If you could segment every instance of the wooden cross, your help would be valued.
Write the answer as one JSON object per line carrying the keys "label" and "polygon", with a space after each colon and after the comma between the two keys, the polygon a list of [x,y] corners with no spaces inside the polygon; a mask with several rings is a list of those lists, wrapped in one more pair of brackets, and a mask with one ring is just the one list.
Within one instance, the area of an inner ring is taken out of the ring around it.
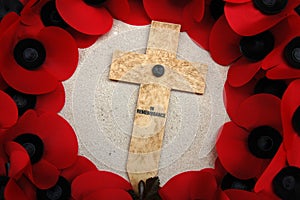
{"label": "wooden cross", "polygon": [[205,77],[207,70],[207,66],[199,63],[191,63],[187,61],[177,59],[176,54],[178,45],[180,29],[180,25],[153,21],[151,26],[146,54],[140,54],[132,52],[122,52],[118,51],[114,53],[109,76],[111,80],[140,84],[139,96],[137,103],[127,165],[127,172],[131,183],[135,191],[137,191],[138,183],[152,177],[157,176],[160,156],[170,96],[171,89],[199,94],[203,94],[205,87]]}

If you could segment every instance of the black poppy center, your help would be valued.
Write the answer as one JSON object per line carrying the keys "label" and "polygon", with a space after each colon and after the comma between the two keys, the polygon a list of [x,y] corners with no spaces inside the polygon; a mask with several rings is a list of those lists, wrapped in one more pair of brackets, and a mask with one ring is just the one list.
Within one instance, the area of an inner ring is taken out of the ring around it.
{"label": "black poppy center", "polygon": [[18,0],[1,0],[0,3],[0,20],[2,20],[2,19],[7,13],[11,12],[15,12],[19,14],[20,14],[20,13],[23,8],[23,4]]}
{"label": "black poppy center", "polygon": [[255,156],[259,158],[265,159],[269,159],[273,158],[277,151],[282,141],[282,137],[280,133],[278,131],[271,127],[267,126],[262,126],[256,128],[251,131],[248,137],[248,147],[250,152]]}
{"label": "black poppy center", "polygon": [[36,105],[36,97],[35,95],[25,94],[15,90],[12,88],[7,88],[5,92],[13,99],[17,106],[18,110],[18,112],[19,116],[23,115],[26,111],[30,109],[34,109]]}
{"label": "black poppy center", "polygon": [[271,137],[267,136],[262,136],[258,138],[257,143],[258,148],[262,150],[263,151],[270,151],[273,147],[274,146],[273,139]]}
{"label": "black poppy center", "polygon": [[9,177],[5,176],[0,176],[0,200],[4,200],[4,194],[5,188],[9,180]]}
{"label": "black poppy center", "polygon": [[17,63],[24,68],[28,70],[34,70],[38,68],[44,63],[46,56],[46,51],[42,43],[34,39],[23,39],[18,42],[14,49],[14,57]]}
{"label": "black poppy center", "polygon": [[254,94],[259,94],[264,93],[271,94],[280,98],[282,98],[283,95],[287,87],[287,84],[282,80],[271,80],[267,78],[261,78],[256,84],[254,90]]}
{"label": "black poppy center", "polygon": [[85,3],[89,5],[94,7],[98,7],[102,5],[107,1],[105,0],[84,0]]}
{"label": "black poppy center", "polygon": [[300,14],[300,5],[298,5],[295,9],[296,12],[299,16]]}
{"label": "black poppy center", "polygon": [[221,0],[212,0],[209,6],[211,17],[212,15],[213,19],[218,20],[224,13],[224,11],[225,1]]}
{"label": "black poppy center", "polygon": [[287,45],[284,50],[284,57],[286,61],[289,65],[291,67],[296,69],[300,69],[300,37],[295,37],[297,38],[292,39]]}
{"label": "black poppy center", "polygon": [[243,190],[250,191],[253,189],[255,184],[255,180],[254,179],[250,179],[242,180],[235,177],[228,173],[228,174],[225,175],[222,180],[221,185],[222,190],[233,189]]}
{"label": "black poppy center", "polygon": [[300,137],[300,106],[299,106],[294,113],[292,119],[292,126],[293,128]]}
{"label": "black poppy center", "polygon": [[299,196],[300,198],[300,170],[299,168],[290,166],[290,167],[283,168],[274,178],[272,182],[274,193],[278,196],[283,199],[298,199]]}
{"label": "black poppy center", "polygon": [[296,184],[296,180],[294,176],[288,176],[290,175],[286,176],[282,179],[282,184],[283,188],[284,188],[289,191],[290,191],[294,189]]}
{"label": "black poppy center", "polygon": [[246,36],[241,38],[240,43],[240,50],[243,55],[248,59],[252,61],[260,61],[272,51],[274,47],[274,37],[271,32],[267,31],[257,35],[251,36]]}
{"label": "black poppy center", "polygon": [[56,184],[52,187],[48,189],[44,190],[37,189],[37,199],[44,200],[68,200],[71,196],[71,186],[70,184],[64,177],[60,176]]}
{"label": "black poppy center", "polygon": [[288,0],[253,0],[254,5],[258,10],[264,14],[269,15],[274,15],[280,13],[286,6],[288,2]]}
{"label": "black poppy center", "polygon": [[58,12],[56,8],[55,1],[49,1],[43,6],[40,13],[41,19],[44,25],[47,26],[57,26],[62,28],[66,28],[68,26],[66,22],[62,19]]}
{"label": "black poppy center", "polygon": [[36,135],[29,133],[24,134],[20,135],[13,140],[18,143],[24,147],[28,154],[30,158],[32,164],[36,163],[42,158],[44,151],[44,145],[42,140]]}

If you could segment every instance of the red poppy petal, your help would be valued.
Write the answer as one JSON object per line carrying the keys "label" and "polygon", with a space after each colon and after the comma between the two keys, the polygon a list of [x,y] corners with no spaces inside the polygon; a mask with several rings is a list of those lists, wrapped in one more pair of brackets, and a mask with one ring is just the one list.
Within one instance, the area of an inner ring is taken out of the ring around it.
{"label": "red poppy petal", "polygon": [[28,3],[24,7],[21,12],[21,14],[23,14],[31,11],[31,8],[38,3],[39,0],[28,0]]}
{"label": "red poppy petal", "polygon": [[282,55],[281,57],[283,51],[284,45],[283,45],[279,46],[280,47],[274,49],[271,53],[266,56],[262,62],[262,69],[267,70],[268,70],[278,65],[278,64],[283,62],[283,60]]}
{"label": "red poppy petal", "polygon": [[23,114],[18,121],[16,125],[9,129],[5,135],[6,136],[5,140],[8,141],[14,140],[18,135],[25,133],[34,133],[38,132],[41,126],[39,120],[37,116],[37,113],[33,110],[29,110]]}
{"label": "red poppy petal", "polygon": [[282,108],[281,110],[283,127],[284,131],[284,141],[288,147],[293,140],[295,134],[296,136],[297,134],[293,128],[292,125],[291,121],[294,114],[297,109],[300,105],[300,97],[299,92],[300,84],[300,80],[296,80],[292,82],[291,82],[285,92],[282,98],[281,106]]}
{"label": "red poppy petal", "polygon": [[300,140],[299,136],[294,134],[295,133],[285,133],[287,136],[287,134],[291,134],[291,139],[292,139],[290,143],[285,143],[285,146],[287,154],[287,159],[289,164],[293,166],[300,166],[300,160],[299,156],[300,152],[299,146],[300,144]]}
{"label": "red poppy petal", "polygon": [[4,90],[7,89],[8,86],[7,83],[6,83],[0,73],[0,90]]}
{"label": "red poppy petal", "polygon": [[47,189],[51,187],[56,184],[57,181],[59,176],[59,172],[57,168],[53,165],[47,161],[42,159],[43,160],[41,160],[33,165],[32,166],[32,172],[28,171],[27,176],[32,182],[35,185],[39,188],[42,189]]}
{"label": "red poppy petal", "polygon": [[193,15],[195,20],[199,22],[201,21],[204,16],[205,10],[205,1],[201,0],[193,0],[185,7],[188,7],[184,9],[187,10],[192,10]]}
{"label": "red poppy petal", "polygon": [[273,182],[274,177],[278,174],[280,170],[286,166],[286,154],[282,144],[276,154],[262,175],[258,180],[256,183],[254,190],[256,192],[261,192],[261,191],[269,193],[273,193],[272,180]]}
{"label": "red poppy petal", "polygon": [[51,75],[47,72],[43,70],[31,71],[25,70],[15,63],[11,63],[5,62],[5,66],[8,64],[9,67],[4,67],[3,68],[1,72],[3,77],[8,84],[12,87],[23,93],[36,94],[40,94],[47,93],[52,91],[57,87],[58,81]]}
{"label": "red poppy petal", "polygon": [[202,21],[198,23],[194,23],[194,24],[189,26],[192,27],[188,30],[187,31],[188,34],[191,38],[193,40],[199,45],[206,50],[209,50],[209,37],[214,23],[214,19],[211,17],[209,12],[205,12],[205,14]]}
{"label": "red poppy petal", "polygon": [[59,83],[57,87],[53,92],[42,95],[37,96],[37,100],[36,103],[35,108],[38,113],[45,112],[52,112],[56,113],[60,111],[63,107],[65,102],[65,93],[64,88],[62,83]]}
{"label": "red poppy petal", "polygon": [[78,146],[77,139],[74,131],[67,121],[58,115],[53,113],[46,113],[41,115],[39,119],[40,124],[42,128],[39,131],[38,135],[44,143],[45,152],[44,150],[43,158],[51,163],[60,169],[65,168],[71,166],[75,162],[77,158]]}
{"label": "red poppy petal", "polygon": [[5,165],[6,161],[6,159],[4,159],[6,156],[4,151],[2,149],[0,152],[1,156],[0,157],[0,175],[5,175],[7,170]]}
{"label": "red poppy petal", "polygon": [[103,171],[92,171],[83,174],[74,179],[73,183],[72,184],[73,197],[76,199],[80,199],[89,194],[98,190],[107,189],[117,189],[128,190],[132,189],[130,183],[121,177],[115,174],[109,172]]}
{"label": "red poppy petal", "polygon": [[104,190],[99,190],[90,194],[83,198],[81,199],[86,200],[94,200],[98,199],[112,200],[132,200],[132,198],[130,194],[127,191],[119,189],[102,189]]}
{"label": "red poppy petal", "polygon": [[259,200],[262,198],[257,194],[255,193],[242,190],[238,190],[230,189],[225,191],[224,191],[229,198],[231,200],[237,200],[241,199],[246,200]]}
{"label": "red poppy petal", "polygon": [[11,97],[4,92],[2,91],[0,91],[0,109],[1,113],[0,118],[0,128],[3,129],[8,128],[15,124],[17,122],[18,116],[18,110],[15,103]]}
{"label": "red poppy petal", "polygon": [[283,20],[271,29],[270,30],[275,38],[275,47],[277,47],[283,43],[285,41],[289,41],[300,34],[300,30],[294,28],[294,24],[299,24],[300,22],[298,15],[291,15]]}
{"label": "red poppy petal", "polygon": [[114,18],[124,20],[128,18],[131,13],[130,12],[130,5],[128,1],[129,0],[108,0],[110,1],[106,1],[105,6],[107,8]]}
{"label": "red poppy petal", "polygon": [[281,105],[281,100],[277,97],[273,95],[267,94],[258,94],[250,97],[241,103],[238,110],[237,115],[236,123],[241,126],[249,130],[249,131],[257,127],[267,125],[272,127],[281,132],[282,132],[281,117],[280,113]]}
{"label": "red poppy petal", "polygon": [[77,44],[77,47],[80,48],[87,48],[94,44],[98,39],[101,35],[90,35],[84,34],[74,29],[70,28],[67,29],[67,30],[72,36]]}
{"label": "red poppy petal", "polygon": [[292,68],[288,66],[289,65],[284,62],[280,63],[276,66],[272,68],[267,71],[266,76],[270,79],[285,79],[300,78],[300,70],[298,69]]}
{"label": "red poppy petal", "polygon": [[284,95],[283,95],[281,107],[282,105],[282,107],[281,111],[283,124],[284,134],[284,143],[286,148],[288,160],[291,165],[300,166],[300,159],[296,156],[299,151],[299,145],[300,139],[298,135],[294,129],[292,125],[292,119],[295,112],[300,105],[300,95],[298,95],[299,91],[300,84],[300,80],[296,80],[292,82],[291,82]]}
{"label": "red poppy petal", "polygon": [[76,161],[73,165],[68,168],[62,170],[61,176],[65,177],[69,182],[72,182],[74,178],[75,178],[81,174],[82,174],[89,171],[97,170],[97,168],[91,161],[86,158],[82,156],[78,156]]}
{"label": "red poppy petal", "polygon": [[[126,18],[118,18],[120,19],[126,23],[133,25],[147,25],[151,23],[151,19],[148,16],[144,8],[143,3],[141,0],[129,0],[128,2],[130,6],[130,12],[127,16]],[[118,5],[117,3],[116,5]]]}
{"label": "red poppy petal", "polygon": [[179,24],[183,24],[182,18],[184,7],[185,5],[178,1],[177,2],[168,0],[152,1],[154,0],[143,0],[144,6],[145,9],[149,17],[153,20],[168,22]]}
{"label": "red poppy petal", "polygon": [[47,57],[45,62],[42,67],[48,72],[61,81],[68,79],[74,72],[77,66],[78,62],[78,52],[77,45],[71,35],[62,29],[57,27],[47,27],[42,29],[38,36],[40,40],[44,45],[47,52]]}
{"label": "red poppy petal", "polygon": [[237,111],[241,103],[247,98],[253,94],[254,86],[253,81],[250,82],[242,87],[233,87],[229,85],[228,80],[225,82],[224,89],[224,102],[226,110],[229,116],[232,121],[236,121],[237,119]]}
{"label": "red poppy petal", "polygon": [[232,64],[229,69],[228,71],[228,75],[227,76],[229,84],[234,87],[240,87],[249,82],[261,68],[261,62],[251,62],[246,59],[247,58],[242,57],[242,58],[237,61],[237,62]]}
{"label": "red poppy petal", "polygon": [[30,160],[27,152],[22,146],[15,142],[9,142],[5,144],[5,149],[7,154],[8,154],[10,162],[9,175],[9,177],[14,177],[12,178],[18,179],[20,176],[24,171],[26,167],[30,164]]}
{"label": "red poppy petal", "polygon": [[209,40],[209,48],[211,56],[216,62],[222,65],[229,65],[240,57],[242,56],[242,55],[239,48],[239,41],[241,37],[241,36],[237,35],[230,27],[226,20],[225,16],[223,14],[214,25],[211,31],[210,37]]}
{"label": "red poppy petal", "polygon": [[37,199],[36,198],[36,187],[24,176],[19,179],[18,179],[17,183],[23,191],[27,197],[31,200]]}
{"label": "red poppy petal", "polygon": [[[192,0],[185,6],[182,15],[182,29],[186,31],[190,30],[193,26],[196,26],[196,24],[201,23],[204,19],[203,20],[205,13],[205,1],[197,0]],[[206,13],[207,17],[209,14],[207,11]]]}
{"label": "red poppy petal", "polygon": [[226,3],[224,9],[225,14],[228,21],[228,22],[234,31],[239,34],[245,36],[255,35],[269,29],[283,19],[284,19],[286,13],[284,12],[281,13],[276,15],[266,15],[262,14],[259,10],[255,8],[251,0],[249,2],[237,4],[233,3]]}
{"label": "red poppy petal", "polygon": [[13,179],[10,179],[5,187],[4,195],[5,199],[10,200],[30,200],[25,194],[23,191],[17,184]]}
{"label": "red poppy petal", "polygon": [[179,174],[175,176],[166,183],[159,191],[160,196],[164,199],[168,199],[173,200],[178,199],[182,200],[197,199],[213,199],[214,196],[217,189],[217,184],[215,179],[213,175],[204,171],[190,171]]}
{"label": "red poppy petal", "polygon": [[214,174],[218,183],[222,183],[221,182],[226,174],[228,173],[224,168],[221,163],[219,158],[218,157],[215,161],[214,172]]}
{"label": "red poppy petal", "polygon": [[16,13],[15,12],[11,12],[7,14],[6,14],[1,21],[0,26],[0,37],[2,37],[2,36],[5,32],[6,31],[8,30],[13,23],[17,22],[20,16]]}
{"label": "red poppy petal", "polygon": [[242,179],[247,179],[259,176],[264,170],[265,164],[269,160],[259,159],[254,156],[249,152],[247,144],[248,132],[241,128],[237,126],[232,122],[228,122],[220,130],[218,139],[216,145],[217,152],[220,160],[225,169],[231,174],[236,177]]}
{"label": "red poppy petal", "polygon": [[246,3],[250,1],[251,0],[225,0],[225,2],[232,3],[238,3],[236,4]]}
{"label": "red poppy petal", "polygon": [[80,0],[56,0],[56,6],[59,13],[64,20],[72,27],[80,32],[90,35],[100,35],[106,33],[111,29],[113,22],[112,16],[109,13],[104,7],[95,7],[87,5],[84,1]]}

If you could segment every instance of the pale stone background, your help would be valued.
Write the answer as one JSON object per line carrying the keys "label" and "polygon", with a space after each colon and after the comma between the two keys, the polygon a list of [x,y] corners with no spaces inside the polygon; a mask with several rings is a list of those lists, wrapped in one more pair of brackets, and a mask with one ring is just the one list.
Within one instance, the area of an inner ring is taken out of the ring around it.
{"label": "pale stone background", "polygon": [[[64,82],[66,93],[66,104],[60,114],[72,125],[76,132],[79,143],[79,153],[87,157],[95,163],[99,169],[113,172],[127,178],[125,169],[133,121],[139,86],[125,83],[110,81],[108,77],[109,69],[112,58],[112,54],[115,50],[130,51],[145,53],[148,38],[149,26],[131,26],[115,20],[112,30],[106,35],[102,37],[91,47],[80,51],[80,60],[77,70],[71,78]],[[197,170],[207,167],[212,167],[216,156],[214,147],[218,129],[228,119],[223,104],[223,86],[226,78],[227,68],[218,65],[212,61],[208,53],[195,44],[185,33],[181,33],[179,43],[178,58],[194,62],[201,62],[208,65],[207,86],[205,94],[201,95],[172,91],[171,96],[160,164],[159,175],[162,184],[178,173],[190,170]]]}

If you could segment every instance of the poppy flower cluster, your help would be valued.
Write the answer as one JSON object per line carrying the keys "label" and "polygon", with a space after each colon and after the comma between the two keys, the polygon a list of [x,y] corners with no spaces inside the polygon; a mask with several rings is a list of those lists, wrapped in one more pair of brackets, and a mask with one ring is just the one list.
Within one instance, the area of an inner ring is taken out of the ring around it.
{"label": "poppy flower cluster", "polygon": [[[141,0],[1,0],[0,5],[0,139],[0,199],[13,200],[110,200],[136,200],[140,199],[147,200],[236,200],[240,199],[253,200],[274,200],[278,199],[295,200],[300,198],[299,188],[300,180],[300,99],[300,32],[297,27],[300,23],[300,0],[163,0],[159,1]],[[227,122],[219,129],[216,144],[217,159],[213,168],[184,172],[173,177],[162,187],[157,177],[149,178],[146,182],[140,181],[138,194],[135,192],[129,182],[122,177],[110,172],[98,170],[96,166],[85,157],[78,155],[78,142],[74,130],[65,119],[58,115],[65,103],[65,92],[62,82],[70,78],[76,70],[79,54],[78,48],[86,48],[92,45],[113,26],[114,18],[133,25],[148,25],[152,20],[156,20],[181,24],[181,31],[186,31],[190,38],[202,48],[208,50],[212,58],[220,65],[229,66],[227,78],[224,88],[224,104],[231,121]]]}

